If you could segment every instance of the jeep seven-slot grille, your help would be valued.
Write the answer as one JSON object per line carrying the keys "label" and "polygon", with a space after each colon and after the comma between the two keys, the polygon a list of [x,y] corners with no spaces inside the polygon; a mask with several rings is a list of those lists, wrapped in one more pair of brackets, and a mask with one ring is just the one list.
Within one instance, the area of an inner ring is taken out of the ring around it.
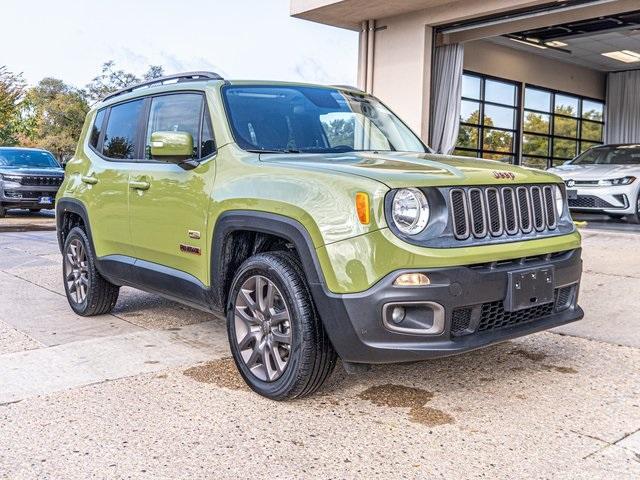
{"label": "jeep seven-slot grille", "polygon": [[521,186],[454,188],[450,189],[450,198],[453,233],[456,239],[465,240],[471,237],[475,238],[498,237],[504,235],[528,234],[532,232],[542,232],[556,229],[557,223],[553,186],[548,185],[529,185]]}
{"label": "jeep seven-slot grille", "polygon": [[54,176],[30,175],[20,177],[19,184],[26,186],[60,186],[63,180],[63,176]]}

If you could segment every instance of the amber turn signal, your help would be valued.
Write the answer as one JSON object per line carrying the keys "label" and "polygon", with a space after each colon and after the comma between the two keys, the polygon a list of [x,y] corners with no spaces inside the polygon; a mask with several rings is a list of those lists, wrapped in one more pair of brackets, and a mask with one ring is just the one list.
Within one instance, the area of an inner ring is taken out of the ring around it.
{"label": "amber turn signal", "polygon": [[369,194],[362,192],[358,192],[355,199],[356,209],[360,223],[366,225],[370,224],[370,209]]}

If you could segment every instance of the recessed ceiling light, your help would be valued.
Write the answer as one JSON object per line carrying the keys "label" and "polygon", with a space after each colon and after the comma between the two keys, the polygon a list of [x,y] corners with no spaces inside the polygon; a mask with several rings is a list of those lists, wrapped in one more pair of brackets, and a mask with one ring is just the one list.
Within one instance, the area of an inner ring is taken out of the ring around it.
{"label": "recessed ceiling light", "polygon": [[516,39],[517,38],[509,38],[513,41],[516,42],[533,47],[546,50],[547,48],[546,46],[536,43],[532,41]]}
{"label": "recessed ceiling light", "polygon": [[559,41],[549,41],[545,42],[545,45],[552,47],[567,47],[568,45],[569,44]]}
{"label": "recessed ceiling light", "polygon": [[602,53],[603,56],[614,59],[621,62],[628,63],[635,63],[640,62],[640,53],[628,50],[623,50],[621,51],[617,51]]}

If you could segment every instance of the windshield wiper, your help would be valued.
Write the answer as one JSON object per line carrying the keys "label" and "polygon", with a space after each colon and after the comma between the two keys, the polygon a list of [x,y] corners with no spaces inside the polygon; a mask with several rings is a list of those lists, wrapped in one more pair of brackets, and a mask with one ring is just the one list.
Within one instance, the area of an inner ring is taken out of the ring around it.
{"label": "windshield wiper", "polygon": [[300,150],[292,149],[280,149],[282,150],[274,149],[272,150],[268,149],[249,149],[248,152],[256,153],[275,154],[283,153],[284,154],[297,154],[302,152]]}

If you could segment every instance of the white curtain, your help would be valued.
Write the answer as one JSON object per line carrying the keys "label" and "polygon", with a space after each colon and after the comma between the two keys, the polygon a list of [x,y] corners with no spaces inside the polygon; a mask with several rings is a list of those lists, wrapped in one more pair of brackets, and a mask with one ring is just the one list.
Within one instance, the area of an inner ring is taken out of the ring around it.
{"label": "white curtain", "polygon": [[430,146],[438,153],[450,154],[454,149],[458,135],[461,100],[464,48],[462,44],[453,44],[436,48],[434,53],[431,110],[430,139]]}
{"label": "white curtain", "polygon": [[605,141],[610,144],[625,143],[640,143],[640,70],[608,74],[606,108],[606,130]]}

